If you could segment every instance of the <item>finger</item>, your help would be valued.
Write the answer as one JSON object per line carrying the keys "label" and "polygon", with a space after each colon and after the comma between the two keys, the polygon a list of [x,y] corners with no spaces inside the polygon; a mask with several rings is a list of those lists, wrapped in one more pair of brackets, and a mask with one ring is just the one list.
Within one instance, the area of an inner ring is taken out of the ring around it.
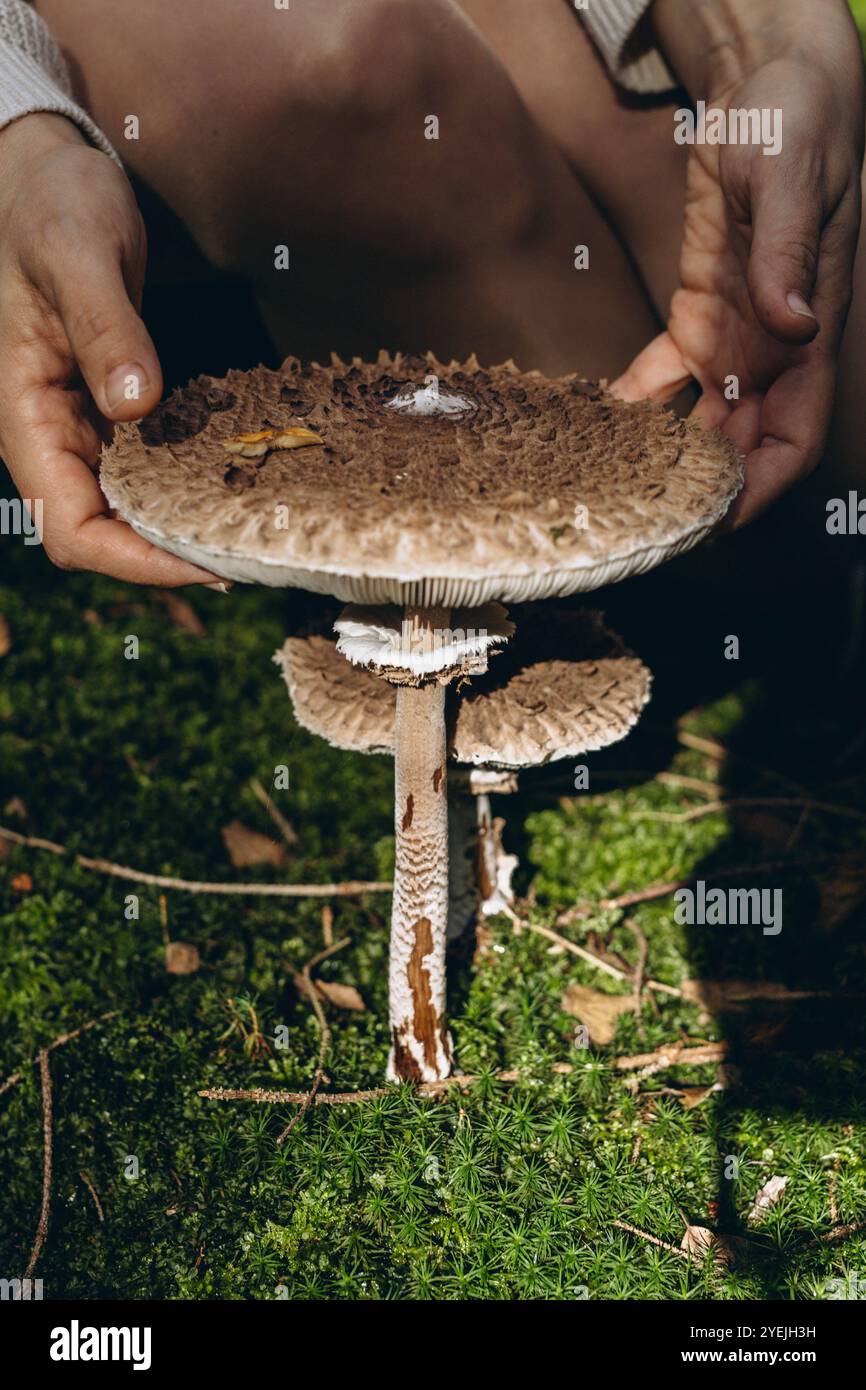
{"label": "finger", "polygon": [[77,256],[71,265],[68,258],[54,258],[43,274],[42,290],[59,314],[72,351],[100,413],[115,421],[139,419],[156,406],[162,393],[162,376],[158,357],[149,334],[129,298],[120,263],[114,254]]}
{"label": "finger", "polygon": [[745,396],[734,408],[723,425],[723,433],[734,443],[741,453],[747,454],[758,447],[761,439],[761,420],[763,405],[763,397],[758,395]]}
{"label": "finger", "polygon": [[834,368],[830,358],[816,357],[789,370],[768,391],[761,410],[759,445],[747,456],[744,487],[730,515],[730,523],[736,528],[752,521],[796,483],[811,473],[820,461],[833,402]]}
{"label": "finger", "polygon": [[757,182],[751,193],[752,234],[747,273],[747,282],[754,311],[761,324],[772,336],[785,343],[807,344],[819,333],[820,324],[811,303],[817,275],[822,216],[821,205],[813,187],[808,189],[784,177],[784,170],[776,169],[773,178]]}
{"label": "finger", "polygon": [[162,587],[215,582],[219,577],[160,549],[136,534],[126,523],[109,517],[106,501],[90,468],[75,452],[51,445],[38,430],[5,432],[8,439],[6,463],[22,498],[41,505],[40,535],[49,558],[63,569],[96,571],[124,581]]}
{"label": "finger", "polygon": [[634,401],[649,399],[665,402],[672,400],[692,380],[692,374],[686,366],[680,352],[668,333],[664,332],[653,340],[633,361],[623,374],[610,385],[611,393],[625,401]]}
{"label": "finger", "polygon": [[691,413],[689,417],[706,429],[721,428],[725,425],[731,413],[731,405],[718,390],[708,387],[701,396]]}
{"label": "finger", "polygon": [[860,224],[860,186],[855,182],[824,230],[821,241],[817,279],[812,304],[822,326],[822,343],[824,352],[837,350],[842,337],[853,292],[853,278]]}

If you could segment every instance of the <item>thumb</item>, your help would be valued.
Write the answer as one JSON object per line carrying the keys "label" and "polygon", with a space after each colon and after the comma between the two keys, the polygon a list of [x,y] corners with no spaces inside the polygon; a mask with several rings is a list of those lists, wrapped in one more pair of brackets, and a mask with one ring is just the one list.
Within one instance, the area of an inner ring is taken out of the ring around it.
{"label": "thumb", "polygon": [[752,305],[761,324],[773,336],[786,343],[803,344],[810,342],[820,330],[820,324],[810,304],[816,279],[821,229],[820,212],[814,192],[803,191],[802,196],[776,182],[752,194],[752,234],[747,279]]}
{"label": "thumb", "polygon": [[663,332],[649,343],[638,355],[624,372],[610,386],[611,393],[624,401],[635,401],[649,399],[667,402],[675,398],[691,379],[691,374],[684,362],[680,352],[668,332]]}
{"label": "thumb", "polygon": [[124,421],[142,418],[157,404],[162,393],[162,372],[152,339],[131,302],[119,261],[110,253],[104,256],[77,254],[73,264],[55,263],[50,272],[46,293],[60,315],[74,357],[100,412],[111,420]]}

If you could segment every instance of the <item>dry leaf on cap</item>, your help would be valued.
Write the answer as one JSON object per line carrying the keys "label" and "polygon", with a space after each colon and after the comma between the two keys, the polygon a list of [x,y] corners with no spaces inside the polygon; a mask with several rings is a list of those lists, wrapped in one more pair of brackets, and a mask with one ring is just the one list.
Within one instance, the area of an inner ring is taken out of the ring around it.
{"label": "dry leaf on cap", "polygon": [[269,837],[235,820],[222,828],[221,835],[234,867],[240,868],[263,863],[279,866],[285,863],[287,856],[285,847]]}
{"label": "dry leaf on cap", "polygon": [[0,656],[4,655],[11,649],[11,632],[7,620],[0,614]]}
{"label": "dry leaf on cap", "polygon": [[365,1010],[365,1004],[358,990],[353,986],[332,982],[326,982],[318,979],[313,982],[317,992],[338,1009],[361,1012]]}
{"label": "dry leaf on cap", "polygon": [[165,951],[165,968],[167,973],[178,975],[186,975],[195,973],[199,970],[201,962],[198,948],[193,944],[177,941],[171,941],[166,944]]}
{"label": "dry leaf on cap", "polygon": [[252,459],[264,457],[271,450],[290,449],[324,443],[323,439],[316,432],[304,427],[287,427],[282,429],[271,428],[256,432],[240,434],[222,442],[222,447],[231,453]]}
{"label": "dry leaf on cap", "polygon": [[153,589],[149,592],[153,600],[164,607],[174,625],[197,636],[206,636],[206,629],[201,619],[191,603],[170,590],[159,590]]}
{"label": "dry leaf on cap", "polygon": [[746,1220],[750,1223],[760,1220],[767,1212],[780,1198],[786,1187],[789,1180],[787,1176],[772,1176],[758,1192]]}
{"label": "dry leaf on cap", "polygon": [[702,1261],[709,1252],[717,1265],[731,1267],[748,1252],[749,1243],[745,1238],[718,1234],[705,1227],[696,1225],[687,1225],[680,1248],[688,1255]]}
{"label": "dry leaf on cap", "polygon": [[632,996],[608,995],[579,984],[572,984],[566,990],[561,1001],[561,1008],[567,1013],[575,1017],[588,1028],[591,1041],[599,1045],[605,1045],[613,1041],[620,1015],[634,1011],[634,1002]]}

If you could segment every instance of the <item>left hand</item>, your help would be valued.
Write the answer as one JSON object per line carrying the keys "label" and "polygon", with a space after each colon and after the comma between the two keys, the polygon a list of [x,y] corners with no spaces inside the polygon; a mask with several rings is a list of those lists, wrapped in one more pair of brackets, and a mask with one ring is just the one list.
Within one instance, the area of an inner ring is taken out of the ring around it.
{"label": "left hand", "polygon": [[[737,526],[749,521],[819,463],[833,406],[836,360],[851,298],[853,264],[860,222],[860,175],[863,156],[862,60],[857,52],[855,64],[813,61],[800,54],[782,54],[706,101],[709,108],[782,108],[782,149],[768,157],[759,144],[692,145],[689,150],[684,234],[680,266],[681,286],[673,296],[667,330],[647,346],[612,387],[624,399],[670,400],[694,377],[703,391],[694,414],[704,425],[721,427],[747,457],[745,486],[731,516]],[[732,397],[731,378],[737,378],[738,399]]]}

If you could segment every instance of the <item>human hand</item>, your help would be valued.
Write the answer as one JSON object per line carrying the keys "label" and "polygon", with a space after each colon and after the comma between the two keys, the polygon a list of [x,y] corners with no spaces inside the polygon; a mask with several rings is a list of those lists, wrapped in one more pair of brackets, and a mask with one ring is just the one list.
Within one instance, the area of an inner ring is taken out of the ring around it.
{"label": "human hand", "polygon": [[151,545],[120,520],[112,518],[95,476],[101,444],[115,422],[142,418],[158,403],[163,386],[157,353],[139,315],[146,257],[146,233],[127,178],[107,156],[87,145],[77,128],[63,117],[39,113],[21,118],[0,132],[0,452],[23,499],[42,502],[42,538],[48,556],[62,569],[99,571],[132,582],[161,586],[214,582],[216,577]]}
{"label": "human hand", "polygon": [[[852,272],[860,219],[860,181],[864,130],[862,60],[855,30],[833,0],[827,0],[826,16],[837,23],[822,26],[820,42],[805,52],[789,41],[772,57],[763,51],[742,77],[732,71],[730,50],[723,52],[725,86],[706,78],[707,107],[782,110],[781,152],[767,157],[756,144],[690,145],[688,160],[686,205],[679,288],[673,296],[667,329],[640,354],[612,388],[625,399],[671,399],[694,377],[703,391],[694,414],[704,425],[720,427],[747,456],[745,486],[731,517],[736,525],[749,521],[819,463],[832,410],[837,355],[851,297]],[[790,0],[789,15],[802,7],[802,0]],[[811,23],[818,22],[809,0]]]}

